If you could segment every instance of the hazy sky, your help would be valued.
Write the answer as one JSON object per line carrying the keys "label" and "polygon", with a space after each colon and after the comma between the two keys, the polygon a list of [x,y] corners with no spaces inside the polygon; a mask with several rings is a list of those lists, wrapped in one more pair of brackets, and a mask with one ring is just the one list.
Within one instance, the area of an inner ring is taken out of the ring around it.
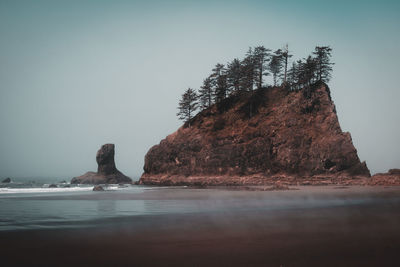
{"label": "hazy sky", "polygon": [[282,48],[287,42],[296,59],[305,57],[318,45],[330,45],[333,49],[334,72],[330,85],[343,131],[351,132],[354,145],[373,173],[400,166],[399,74],[400,56],[400,1],[200,1],[39,1],[0,0],[0,177],[52,176],[69,178],[97,168],[95,153],[103,143],[116,143],[116,164],[121,171],[135,178],[141,175],[146,151],[181,125],[176,116],[178,99],[187,86],[198,88],[217,62],[225,63],[236,57],[242,58],[249,46],[263,45],[273,49]]}

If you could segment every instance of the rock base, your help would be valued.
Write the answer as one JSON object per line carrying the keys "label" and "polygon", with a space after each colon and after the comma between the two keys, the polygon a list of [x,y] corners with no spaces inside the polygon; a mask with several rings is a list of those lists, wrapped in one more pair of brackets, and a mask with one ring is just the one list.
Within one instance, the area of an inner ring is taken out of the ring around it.
{"label": "rock base", "polygon": [[344,175],[330,176],[323,175],[308,177],[301,177],[282,175],[266,176],[262,174],[245,176],[187,176],[151,175],[143,174],[140,180],[140,184],[147,185],[178,186],[198,186],[202,187],[207,186],[250,186],[254,185],[273,186],[295,186],[314,185],[318,186],[327,185],[361,185],[370,186],[374,185],[391,186],[400,185],[400,175],[395,176],[381,175],[375,175],[371,177],[363,176],[350,176],[343,174]]}

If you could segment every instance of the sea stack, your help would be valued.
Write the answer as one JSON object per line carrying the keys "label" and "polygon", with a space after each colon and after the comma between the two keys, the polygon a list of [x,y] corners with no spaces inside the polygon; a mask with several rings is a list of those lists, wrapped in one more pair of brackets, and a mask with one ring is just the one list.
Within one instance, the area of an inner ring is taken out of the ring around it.
{"label": "sea stack", "polygon": [[322,82],[318,82],[306,90],[290,90],[284,87],[270,87],[231,96],[197,114],[190,122],[185,124],[148,151],[145,157],[144,172],[140,179],[140,184],[185,185],[250,185],[282,183],[289,184],[329,184],[359,178],[366,179],[371,176],[365,162],[361,162],[353,145],[350,133],[342,132],[328,86]]}
{"label": "sea stack", "polygon": [[7,177],[9,178],[5,178],[2,182],[3,183],[10,183],[11,182],[11,178]]}
{"label": "sea stack", "polygon": [[123,174],[116,168],[114,159],[115,151],[115,144],[105,144],[98,150],[96,155],[96,159],[98,166],[97,172],[88,172],[81,176],[75,177],[71,180],[71,184],[109,184],[130,183],[133,181],[128,177]]}

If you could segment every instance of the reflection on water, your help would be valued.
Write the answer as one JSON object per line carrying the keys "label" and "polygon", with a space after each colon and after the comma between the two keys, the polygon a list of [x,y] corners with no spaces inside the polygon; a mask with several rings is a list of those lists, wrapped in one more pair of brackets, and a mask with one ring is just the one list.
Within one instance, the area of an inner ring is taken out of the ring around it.
{"label": "reflection on water", "polygon": [[105,215],[108,216],[112,216],[116,214],[116,205],[115,200],[101,200],[97,201],[97,212],[99,216]]}
{"label": "reflection on water", "polygon": [[277,210],[297,210],[315,208],[369,204],[381,201],[400,203],[399,195],[385,199],[373,197],[367,194],[340,194],[336,193],[320,194],[306,191],[278,192],[234,192],[226,190],[199,190],[178,188],[174,189],[159,188],[151,190],[141,187],[132,187],[126,189],[101,192],[74,192],[5,194],[0,197],[0,230],[44,228],[76,227],[83,224],[91,226],[97,225],[110,218],[120,218],[129,216],[146,215],[219,212],[231,212],[250,211],[263,212]]}
{"label": "reflection on water", "polygon": [[119,216],[138,215],[146,213],[143,200],[55,200],[20,200],[16,199],[8,200],[2,199],[0,202],[0,230],[21,229],[33,228],[50,227],[60,224],[68,227],[68,222],[74,223],[80,221],[91,220],[105,218],[110,218]]}

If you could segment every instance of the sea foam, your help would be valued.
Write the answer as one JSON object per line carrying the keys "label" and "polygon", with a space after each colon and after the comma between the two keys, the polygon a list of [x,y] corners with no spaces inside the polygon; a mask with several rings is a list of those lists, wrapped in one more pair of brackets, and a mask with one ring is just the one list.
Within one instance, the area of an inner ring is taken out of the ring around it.
{"label": "sea foam", "polygon": [[65,188],[0,188],[0,194],[7,194],[26,193],[41,193],[60,192],[75,192],[88,191],[92,191],[94,187],[67,187]]}

